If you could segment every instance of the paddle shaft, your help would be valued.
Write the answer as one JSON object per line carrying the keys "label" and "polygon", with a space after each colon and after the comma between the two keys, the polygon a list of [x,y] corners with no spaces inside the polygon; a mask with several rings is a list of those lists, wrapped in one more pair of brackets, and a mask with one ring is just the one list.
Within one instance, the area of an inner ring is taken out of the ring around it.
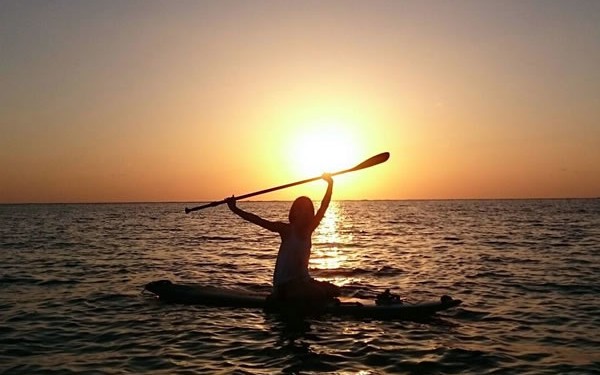
{"label": "paddle shaft", "polygon": [[[332,173],[329,174],[333,176],[368,168],[383,163],[389,159],[389,152],[385,152],[374,156],[355,166],[355,167]],[[321,176],[311,178],[266,189],[234,197],[235,200],[240,200],[263,194],[307,183],[321,179],[323,177]],[[185,212],[188,213],[206,208],[220,205],[226,203],[228,199],[224,199],[222,200],[213,202],[203,205],[191,208],[185,208]]]}

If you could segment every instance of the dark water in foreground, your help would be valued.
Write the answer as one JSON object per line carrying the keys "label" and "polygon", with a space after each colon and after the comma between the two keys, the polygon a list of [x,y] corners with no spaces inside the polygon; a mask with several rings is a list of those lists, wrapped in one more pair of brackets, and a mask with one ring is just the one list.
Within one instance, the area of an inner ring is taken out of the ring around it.
{"label": "dark water in foreground", "polygon": [[[464,305],[427,322],[375,321],[323,317],[293,322],[252,309],[243,310],[162,304],[141,292],[144,283],[158,279],[239,287],[259,291],[268,290],[278,242],[278,238],[237,218],[222,207],[186,216],[182,204],[68,205],[0,205],[0,373],[44,374],[49,373],[149,373],[156,374],[316,372],[351,373],[549,373],[600,373],[600,200],[528,200],[520,201],[454,201],[334,202],[313,241],[312,275],[343,285],[344,294],[369,297],[389,286],[413,303],[447,294],[463,299]],[[284,219],[289,203],[254,202],[239,205],[272,219]]]}

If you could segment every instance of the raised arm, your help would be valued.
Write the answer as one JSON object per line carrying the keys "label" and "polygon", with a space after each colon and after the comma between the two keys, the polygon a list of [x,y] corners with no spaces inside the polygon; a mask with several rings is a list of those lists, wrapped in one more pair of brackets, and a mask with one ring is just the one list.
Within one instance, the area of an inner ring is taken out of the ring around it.
{"label": "raised arm", "polygon": [[243,210],[236,206],[236,201],[234,197],[232,197],[227,199],[227,204],[231,211],[243,219],[270,231],[280,233],[283,229],[284,224],[279,222],[273,222],[262,218],[252,213]]}
{"label": "raised arm", "polygon": [[323,218],[328,207],[330,203],[332,195],[333,184],[333,180],[330,174],[326,173],[321,177],[328,183],[328,186],[319,208],[315,215],[314,220],[311,226],[313,231],[317,228]]}

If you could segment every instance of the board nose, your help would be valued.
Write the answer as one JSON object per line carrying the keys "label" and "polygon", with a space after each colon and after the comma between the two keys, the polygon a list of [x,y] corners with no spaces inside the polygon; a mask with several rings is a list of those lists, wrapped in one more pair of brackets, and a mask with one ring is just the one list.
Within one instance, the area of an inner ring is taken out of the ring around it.
{"label": "board nose", "polygon": [[153,281],[145,285],[145,289],[153,293],[156,293],[159,289],[172,284],[173,283],[169,280],[160,280],[156,281]]}

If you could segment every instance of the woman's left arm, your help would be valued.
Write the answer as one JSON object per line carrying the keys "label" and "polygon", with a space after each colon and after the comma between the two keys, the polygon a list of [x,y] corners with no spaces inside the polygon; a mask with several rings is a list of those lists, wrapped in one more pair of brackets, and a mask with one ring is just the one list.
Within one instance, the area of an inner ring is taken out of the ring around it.
{"label": "woman's left arm", "polygon": [[281,233],[285,226],[286,225],[280,222],[275,222],[264,219],[257,215],[243,210],[236,206],[235,197],[231,197],[226,199],[229,209],[234,213],[239,216],[243,219],[261,227],[273,232]]}

